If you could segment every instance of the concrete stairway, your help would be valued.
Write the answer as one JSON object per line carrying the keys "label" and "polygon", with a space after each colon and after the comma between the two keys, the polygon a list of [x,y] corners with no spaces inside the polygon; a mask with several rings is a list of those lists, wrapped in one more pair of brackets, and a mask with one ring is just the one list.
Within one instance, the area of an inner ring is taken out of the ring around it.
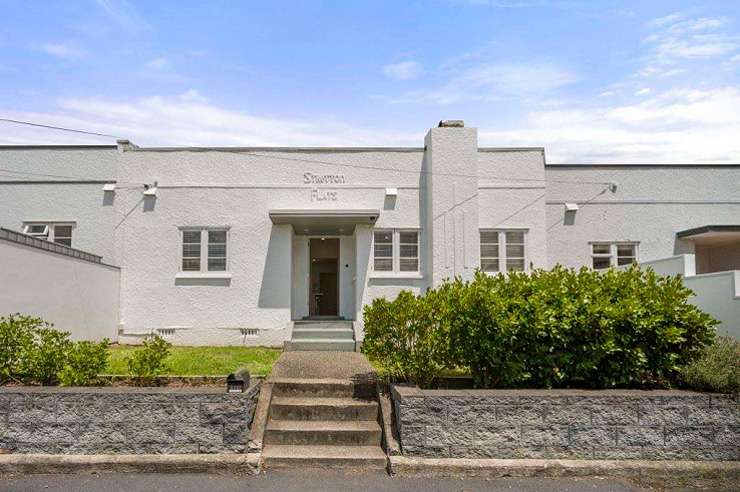
{"label": "concrete stairway", "polygon": [[331,320],[301,320],[294,323],[291,341],[286,346],[286,350],[301,351],[340,351],[355,352],[355,346],[354,333],[351,321],[335,319]]}
{"label": "concrete stairway", "polygon": [[381,469],[386,467],[386,457],[381,447],[381,428],[378,422],[379,405],[375,393],[374,384],[356,384],[348,380],[326,379],[274,379],[268,420],[265,430],[262,458],[267,468],[306,466],[333,467],[353,467],[367,469]]}

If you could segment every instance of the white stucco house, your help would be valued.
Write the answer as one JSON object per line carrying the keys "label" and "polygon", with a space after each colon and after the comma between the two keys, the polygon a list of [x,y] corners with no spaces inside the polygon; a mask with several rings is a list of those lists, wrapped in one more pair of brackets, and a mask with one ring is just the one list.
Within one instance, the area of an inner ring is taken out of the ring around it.
{"label": "white stucco house", "polygon": [[[479,148],[476,129],[463,126],[461,122],[443,122],[428,132],[422,146],[410,148],[191,148],[139,147],[126,140],[114,146],[0,146],[0,227],[58,244],[98,255],[100,264],[118,267],[114,280],[115,302],[97,302],[87,309],[108,309],[111,326],[99,326],[99,334],[130,344],[155,331],[180,344],[230,344],[279,345],[290,339],[294,323],[305,318],[337,317],[352,321],[356,341],[362,340],[362,307],[378,296],[394,296],[404,288],[418,293],[453,276],[469,278],[478,267],[493,273],[563,266],[603,268],[641,262],[711,284],[707,294],[727,331],[740,332],[740,164],[548,164],[542,148]],[[32,288],[33,293],[77,274],[76,284],[91,282],[83,271],[45,270],[45,262],[26,259],[17,242],[0,241],[0,248],[14,248],[14,255],[0,254],[0,312],[33,311],[33,304],[57,299],[58,311],[88,297],[69,286],[35,300],[27,294],[19,301],[27,276],[42,280]],[[95,337],[95,327],[89,327],[84,336]]]}

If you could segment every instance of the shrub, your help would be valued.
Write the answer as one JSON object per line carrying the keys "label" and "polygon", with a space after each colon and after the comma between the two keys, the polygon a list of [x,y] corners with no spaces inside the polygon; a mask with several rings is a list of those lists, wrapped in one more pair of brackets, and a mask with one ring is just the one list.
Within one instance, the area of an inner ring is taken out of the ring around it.
{"label": "shrub", "polygon": [[442,309],[433,309],[436,301],[436,294],[432,292],[425,297],[418,297],[407,291],[402,291],[393,302],[382,298],[375,299],[371,306],[367,306],[364,311],[365,336],[361,350],[371,359],[382,366],[384,372],[391,378],[403,378],[426,387],[447,365],[446,361],[445,346],[440,337],[441,333],[439,318],[442,313]]}
{"label": "shrub", "polygon": [[33,343],[33,336],[34,330],[45,325],[42,319],[16,314],[5,317],[0,317],[0,383],[4,382],[10,379],[19,379],[22,377],[21,372],[22,361],[29,352]]}
{"label": "shrub", "polygon": [[103,372],[107,364],[109,339],[105,339],[98,343],[86,341],[81,341],[76,343],[71,346],[67,354],[66,363],[58,375],[59,382],[63,385],[70,386],[85,386],[95,383],[99,374]]}
{"label": "shrub", "polygon": [[39,383],[43,385],[51,385],[57,383],[57,375],[63,368],[66,362],[68,352],[73,344],[69,339],[70,333],[53,329],[49,323],[42,327],[37,327],[33,332],[33,341],[29,349],[22,357],[20,365],[20,374],[23,379]]}
{"label": "shrub", "polygon": [[[418,298],[405,294],[392,302],[379,302],[364,308],[366,353],[401,376],[421,384],[429,382],[443,367],[463,367],[469,370],[477,387],[587,387],[598,388],[666,385],[676,380],[681,367],[697,358],[705,345],[713,340],[716,321],[688,302],[691,291],[684,287],[680,278],[658,276],[651,270],[642,271],[637,267],[599,272],[588,269],[574,270],[557,266],[553,270],[492,276],[478,271],[471,282],[450,281]],[[420,342],[422,350],[415,349]]]}
{"label": "shrub", "polygon": [[157,335],[144,340],[142,348],[136,350],[131,356],[127,358],[127,365],[130,374],[138,379],[141,384],[150,383],[166,369],[165,360],[169,353],[172,344]]}
{"label": "shrub", "polygon": [[702,391],[708,391],[724,393],[740,392],[740,341],[728,336],[717,337],[713,344],[706,347],[699,358],[682,369],[681,374],[682,382],[691,389]]}

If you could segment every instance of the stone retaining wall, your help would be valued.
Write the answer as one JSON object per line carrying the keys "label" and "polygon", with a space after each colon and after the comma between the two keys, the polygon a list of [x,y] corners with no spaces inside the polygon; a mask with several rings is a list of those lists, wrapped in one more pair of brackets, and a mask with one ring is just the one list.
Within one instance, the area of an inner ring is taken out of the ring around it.
{"label": "stone retaining wall", "polygon": [[392,391],[396,423],[403,455],[425,457],[484,458],[635,459],[740,460],[740,407],[737,396],[674,391],[643,391],[621,390],[588,391],[572,390],[422,390],[417,387],[394,385]]}
{"label": "stone retaining wall", "polygon": [[126,387],[80,388],[38,387],[0,388],[0,453],[91,454],[130,454],[153,453],[184,454],[211,453],[246,453],[249,429],[258,393],[257,385],[242,393],[225,394],[225,388],[130,388]]}

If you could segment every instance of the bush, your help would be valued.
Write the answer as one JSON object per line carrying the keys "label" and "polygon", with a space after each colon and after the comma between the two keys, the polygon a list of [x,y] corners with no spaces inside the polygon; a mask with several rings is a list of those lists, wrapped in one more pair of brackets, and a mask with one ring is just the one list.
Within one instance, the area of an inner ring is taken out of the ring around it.
{"label": "bush", "polygon": [[127,358],[127,365],[130,374],[138,379],[141,384],[147,384],[152,382],[155,378],[163,373],[166,369],[165,360],[169,354],[171,344],[158,335],[144,340],[142,348],[136,350],[131,356]]}
{"label": "bush", "polygon": [[37,327],[33,333],[33,341],[29,349],[22,357],[20,364],[20,375],[23,379],[39,383],[43,385],[51,385],[56,383],[58,373],[63,369],[66,362],[68,353],[73,344],[69,339],[70,333],[56,330],[47,325],[43,327]]}
{"label": "bush", "polygon": [[17,314],[4,317],[0,317],[0,384],[11,379],[21,379],[21,365],[24,358],[29,352],[33,343],[33,332],[39,327],[46,326],[42,319]]}
{"label": "bush", "polygon": [[104,371],[107,364],[109,339],[105,339],[98,343],[86,341],[81,341],[72,345],[68,351],[65,365],[58,375],[59,382],[63,385],[68,386],[85,386],[93,384],[97,381],[97,376]]}
{"label": "bush", "polygon": [[740,341],[728,336],[718,337],[713,344],[706,347],[700,357],[682,369],[681,376],[682,382],[691,389],[702,391],[708,391],[724,393],[735,393],[740,392]]}
{"label": "bush", "polygon": [[388,377],[395,378],[404,378],[422,386],[427,386],[446,366],[445,344],[440,339],[441,332],[439,320],[440,310],[431,308],[435,305],[435,293],[431,293],[426,297],[418,297],[404,290],[391,302],[381,298],[375,299],[371,306],[367,306],[364,311],[365,336],[361,350],[372,360],[381,364]]}
{"label": "bush", "polygon": [[[493,276],[478,272],[470,283],[454,279],[416,299],[407,293],[391,302],[383,301],[364,308],[366,353],[401,376],[416,382],[428,383],[445,368],[463,367],[469,370],[477,387],[588,387],[595,388],[664,386],[676,380],[681,367],[697,358],[705,345],[712,341],[717,322],[688,302],[691,291],[683,286],[679,277],[660,277],[651,270],[642,271],[637,267],[600,273],[589,269],[573,270],[557,266],[554,270]],[[408,348],[420,342],[423,349],[417,353]]]}

